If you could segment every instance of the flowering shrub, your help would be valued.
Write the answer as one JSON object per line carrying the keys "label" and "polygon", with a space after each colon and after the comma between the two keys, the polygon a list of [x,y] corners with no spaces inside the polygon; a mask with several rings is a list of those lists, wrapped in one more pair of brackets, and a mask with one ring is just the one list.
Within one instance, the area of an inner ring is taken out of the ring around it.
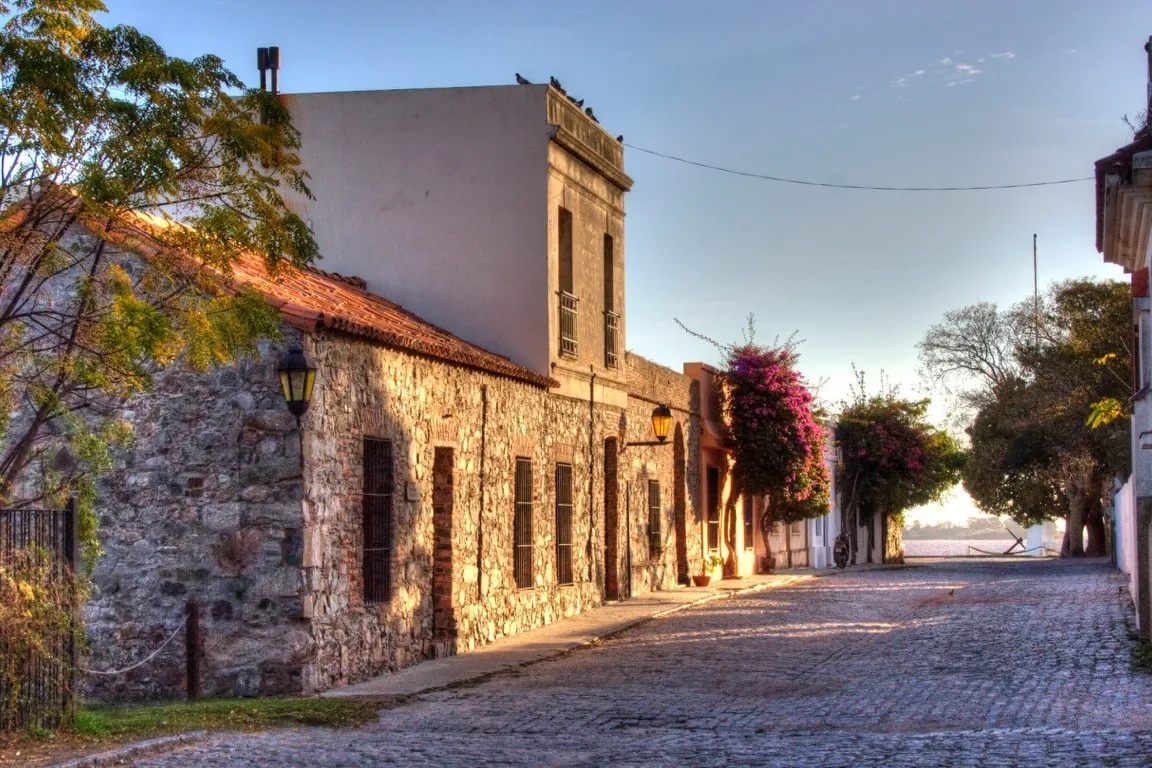
{"label": "flowering shrub", "polygon": [[926,416],[929,400],[913,401],[899,398],[894,391],[884,390],[874,395],[865,395],[862,378],[855,400],[845,406],[840,415],[835,432],[836,441],[841,451],[840,480],[849,508],[865,507],[893,515],[937,499],[959,481],[964,455],[951,435],[927,423]]}
{"label": "flowering shrub", "polygon": [[828,511],[830,479],[824,460],[827,431],[817,420],[814,397],[796,367],[798,355],[791,343],[769,348],[750,343],[729,348],[726,362],[724,407],[735,461],[733,471],[735,481],[742,491],[769,499],[763,523],[766,528],[776,521],[788,522],[821,515]]}

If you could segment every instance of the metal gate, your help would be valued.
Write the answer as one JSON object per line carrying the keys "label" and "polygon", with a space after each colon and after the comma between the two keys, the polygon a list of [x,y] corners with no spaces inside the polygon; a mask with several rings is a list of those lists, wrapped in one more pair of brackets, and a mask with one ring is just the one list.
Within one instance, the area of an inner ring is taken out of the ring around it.
{"label": "metal gate", "polygon": [[[41,648],[30,650],[27,643],[17,644],[12,628],[0,627],[0,731],[34,728],[58,728],[68,720],[73,710],[73,689],[76,652],[74,626],[64,626],[43,639]],[[71,577],[76,564],[76,515],[74,502],[62,510],[24,509],[0,509],[0,576],[8,589],[19,589],[34,577],[51,586],[49,597],[74,617],[76,609]]]}

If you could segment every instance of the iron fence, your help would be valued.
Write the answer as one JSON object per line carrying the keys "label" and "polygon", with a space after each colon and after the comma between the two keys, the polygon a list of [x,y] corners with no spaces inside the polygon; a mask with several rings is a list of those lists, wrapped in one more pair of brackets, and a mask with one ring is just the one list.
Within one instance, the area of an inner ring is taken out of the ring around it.
{"label": "iron fence", "polygon": [[[0,628],[0,732],[35,728],[58,728],[69,719],[73,711],[73,688],[76,664],[75,628],[66,625],[50,630],[51,636],[41,638],[38,646],[25,642],[14,644],[13,628]],[[56,599],[67,611],[74,611],[70,577],[76,563],[76,509],[71,501],[63,510],[29,509],[0,509],[0,578],[11,580],[10,585],[25,583],[34,572],[61,588],[46,590],[48,599]]]}

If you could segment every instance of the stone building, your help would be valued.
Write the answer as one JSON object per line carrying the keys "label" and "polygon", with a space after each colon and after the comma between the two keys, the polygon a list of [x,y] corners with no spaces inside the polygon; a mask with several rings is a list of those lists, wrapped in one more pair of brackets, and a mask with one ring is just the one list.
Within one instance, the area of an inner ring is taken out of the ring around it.
{"label": "stone building", "polygon": [[[625,352],[623,197],[632,182],[624,173],[622,147],[554,87],[520,87],[283,96],[300,127],[316,200],[295,202],[314,230],[327,266],[363,275],[363,279],[312,269],[269,277],[255,258],[243,257],[235,279],[264,293],[283,313],[285,336],[255,359],[203,376],[173,366],[128,410],[139,440],[104,486],[101,536],[105,549],[88,615],[93,668],[123,667],[143,658],[179,625],[189,597],[204,605],[204,689],[218,695],[315,692],[396,670],[426,658],[466,651],[618,598],[675,587],[701,568],[698,395],[693,379]],[[90,679],[93,694],[106,700],[171,696],[182,686],[182,653],[173,644],[151,662],[123,676]],[[285,410],[275,369],[288,346],[301,345],[318,370],[310,408],[299,423]],[[673,416],[668,442],[653,445],[653,409],[666,405]]]}

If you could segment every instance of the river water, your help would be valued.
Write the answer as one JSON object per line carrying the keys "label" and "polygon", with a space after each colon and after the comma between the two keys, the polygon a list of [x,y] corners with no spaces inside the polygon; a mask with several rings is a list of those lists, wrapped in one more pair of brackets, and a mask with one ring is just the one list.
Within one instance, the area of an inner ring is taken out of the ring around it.
{"label": "river water", "polygon": [[[914,540],[904,539],[903,544],[906,557],[928,557],[961,556],[970,554],[969,547],[975,547],[987,552],[1002,553],[1015,542],[1011,540]],[[980,554],[973,551],[971,554]]]}

